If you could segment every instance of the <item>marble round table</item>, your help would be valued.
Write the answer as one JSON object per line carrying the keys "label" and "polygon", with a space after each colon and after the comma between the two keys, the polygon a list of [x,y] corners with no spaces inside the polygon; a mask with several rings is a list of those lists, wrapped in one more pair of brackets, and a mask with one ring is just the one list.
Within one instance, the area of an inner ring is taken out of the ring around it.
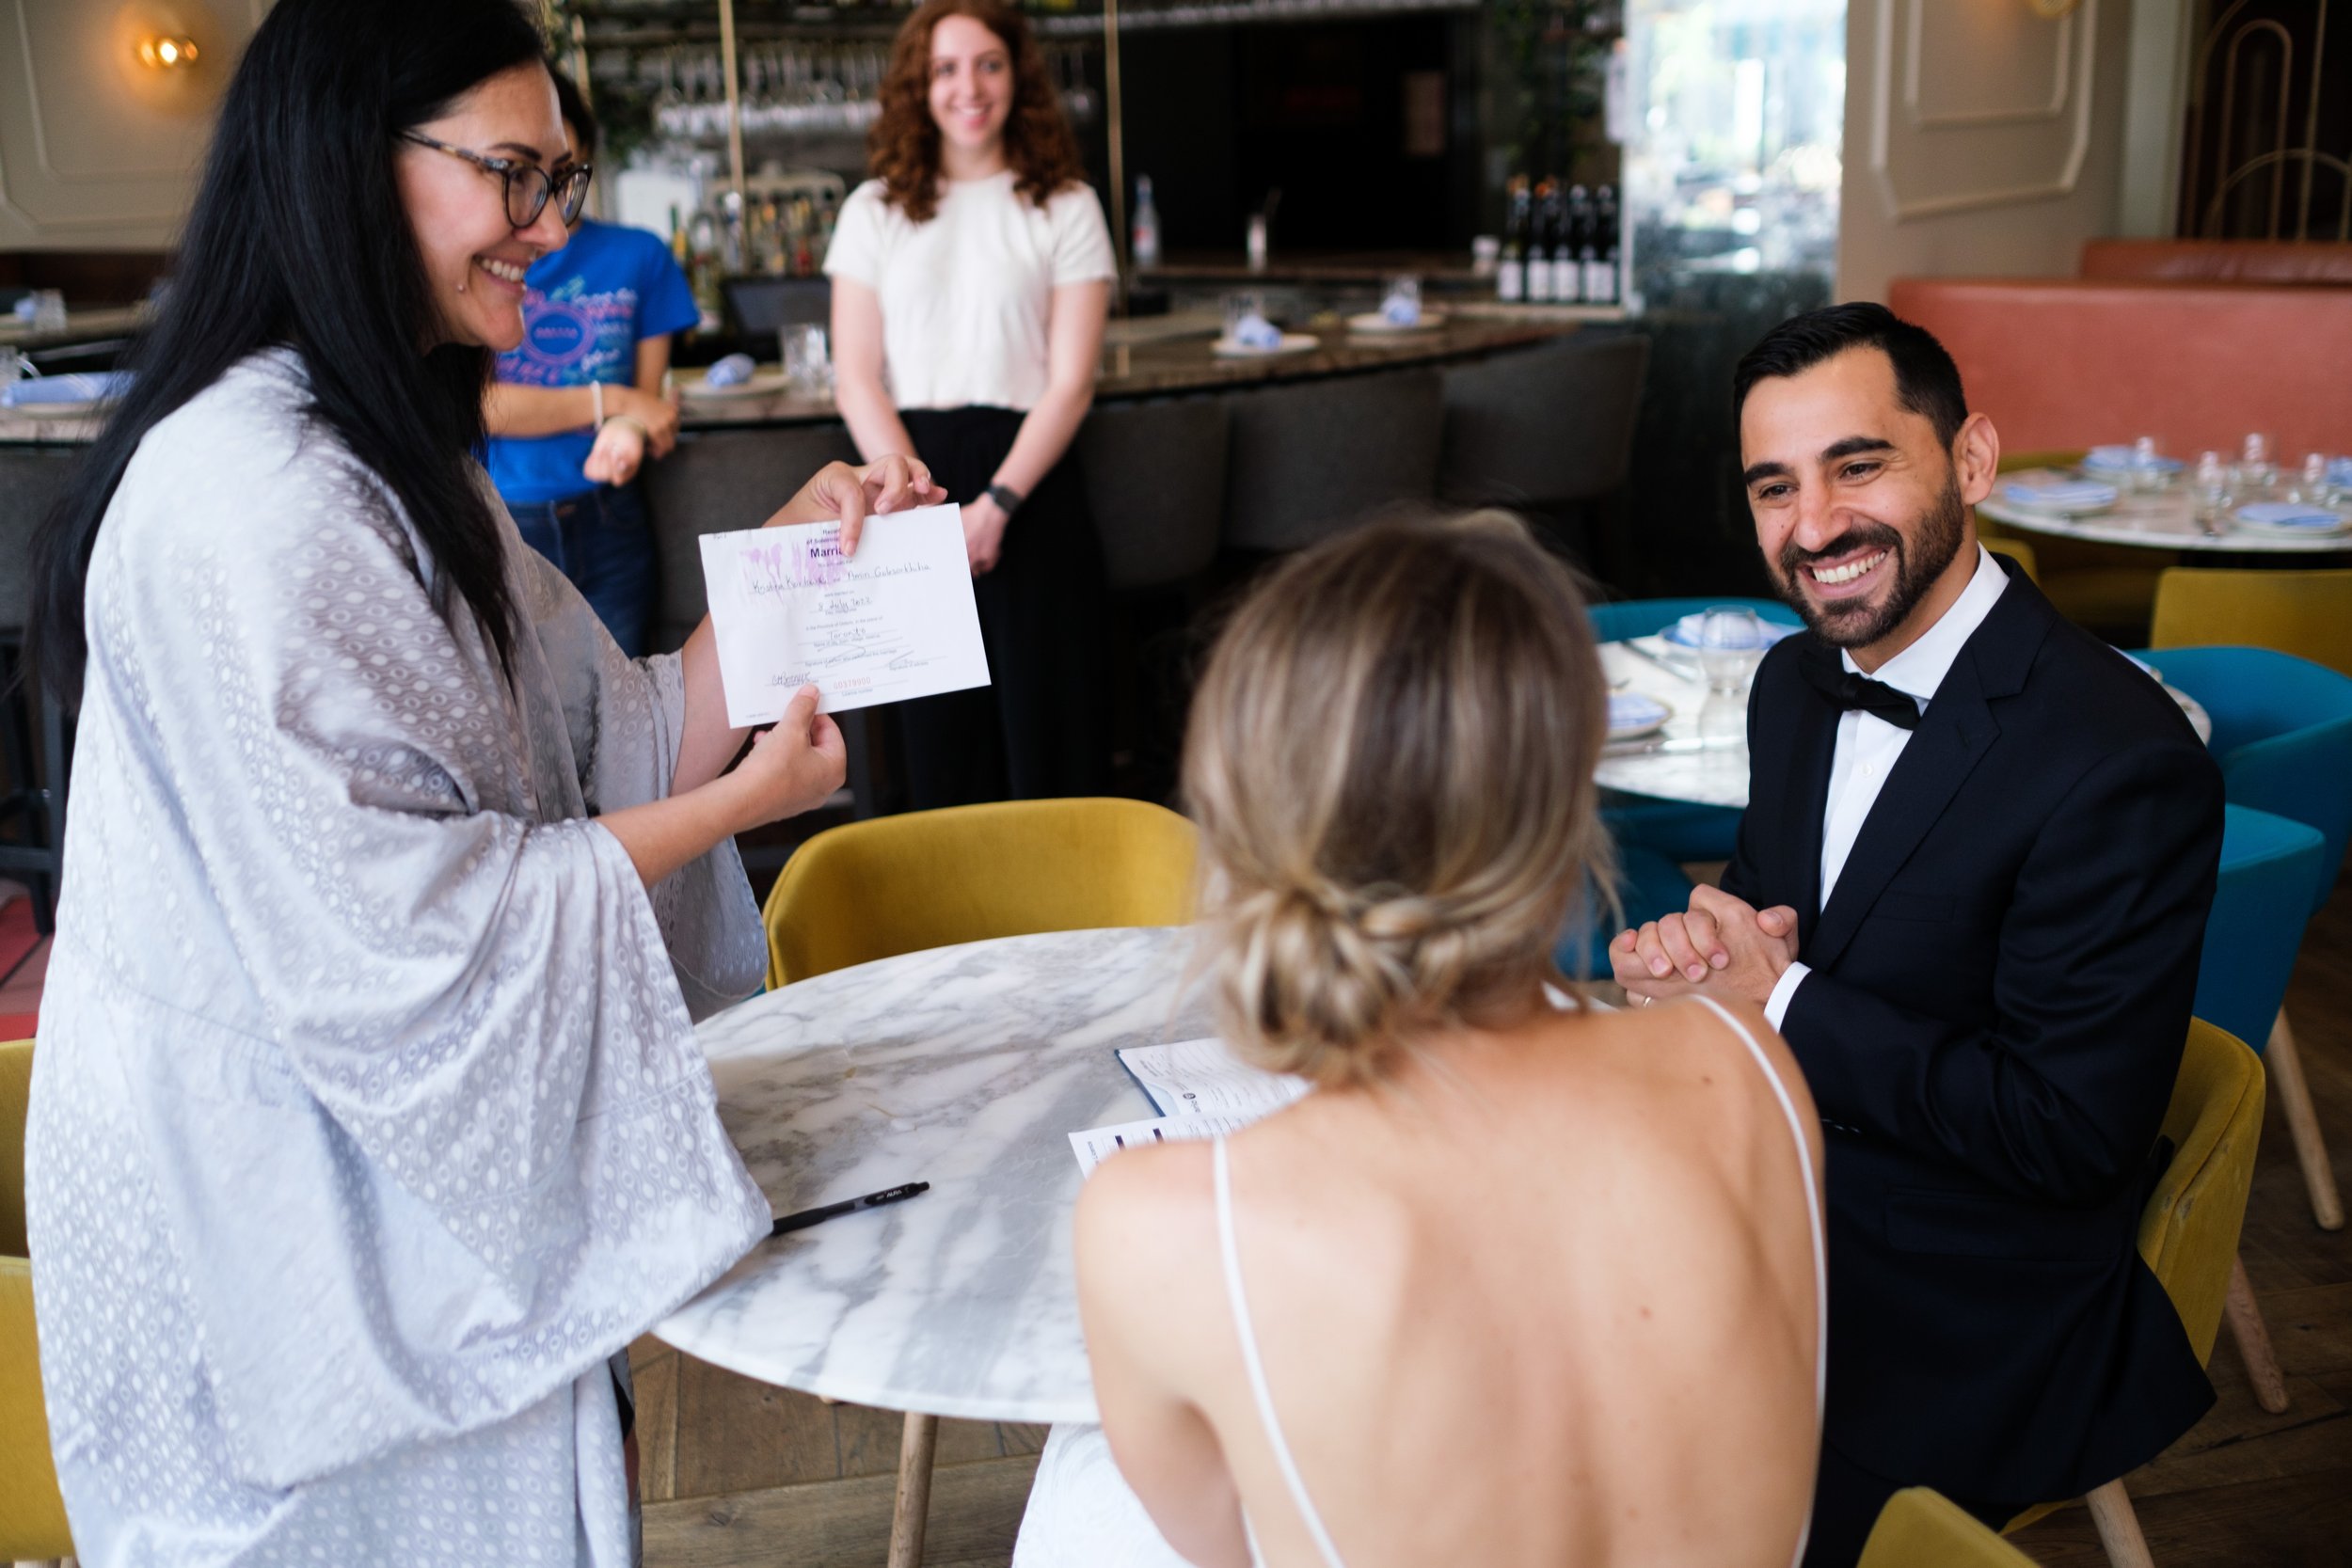
{"label": "marble round table", "polygon": [[767,1241],[653,1331],[682,1352],[759,1381],[871,1406],[930,1415],[1023,1422],[1092,1421],[1096,1417],[1074,1295],[1069,1221],[1082,1179],[1067,1133],[1157,1114],[1114,1056],[1119,1048],[1211,1034],[1204,1001],[1183,991],[1188,932],[1137,927],[1031,935],[919,952],[819,975],[739,1005],[699,1025],[727,1132],[779,1215],[917,1180],[931,1182],[927,1194]]}
{"label": "marble round table", "polygon": [[1696,650],[1676,647],[1654,636],[1599,644],[1604,670],[1613,688],[1653,697],[1671,709],[1671,716],[1660,733],[1605,748],[1594,775],[1603,788],[1686,803],[1743,809],[1748,801],[1749,761],[1745,736],[1746,691],[1714,693],[1698,674]]}
{"label": "marble round table", "polygon": [[2040,533],[2106,544],[2179,550],[2252,555],[2305,555],[2352,552],[2352,531],[2313,535],[2287,535],[2246,528],[2225,519],[2217,533],[2208,534],[2197,523],[2193,500],[2186,486],[2179,484],[2160,493],[2123,495],[2111,509],[2091,515],[2068,515],[2010,504],[1995,495],[1977,504],[1979,514],[2006,525]]}
{"label": "marble round table", "polygon": [[[1673,711],[1659,734],[1605,748],[1594,772],[1602,787],[1650,798],[1741,810],[1748,803],[1749,758],[1745,738],[1746,689],[1731,694],[1713,692],[1697,673],[1696,653],[1650,637],[1599,644],[1604,669],[1613,687],[1656,698]],[[2201,739],[2211,742],[2211,718],[2193,697],[2168,687]]]}

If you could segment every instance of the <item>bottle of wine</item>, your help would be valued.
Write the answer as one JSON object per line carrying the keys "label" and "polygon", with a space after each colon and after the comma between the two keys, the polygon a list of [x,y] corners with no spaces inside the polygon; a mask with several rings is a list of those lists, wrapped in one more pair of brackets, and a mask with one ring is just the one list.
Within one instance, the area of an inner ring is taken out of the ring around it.
{"label": "bottle of wine", "polygon": [[1566,200],[1566,243],[1563,245],[1558,296],[1562,302],[1592,302],[1585,291],[1586,266],[1595,253],[1594,206],[1587,189],[1580,184],[1570,188]]}
{"label": "bottle of wine", "polygon": [[1620,235],[1616,194],[1612,186],[1604,185],[1598,189],[1592,228],[1594,243],[1584,265],[1583,295],[1588,304],[1614,305],[1620,302]]}
{"label": "bottle of wine", "polygon": [[1497,269],[1497,299],[1511,304],[1524,300],[1531,261],[1532,230],[1531,198],[1525,177],[1514,176],[1506,185],[1506,214],[1505,229]]}
{"label": "bottle of wine", "polygon": [[1528,264],[1527,297],[1531,302],[1550,302],[1555,296],[1556,261],[1560,231],[1561,213],[1557,182],[1548,175],[1536,184],[1534,199],[1534,228]]}
{"label": "bottle of wine", "polygon": [[1136,197],[1132,224],[1132,257],[1135,267],[1139,270],[1156,269],[1161,260],[1160,218],[1155,206],[1152,178],[1147,175],[1138,175],[1136,182]]}

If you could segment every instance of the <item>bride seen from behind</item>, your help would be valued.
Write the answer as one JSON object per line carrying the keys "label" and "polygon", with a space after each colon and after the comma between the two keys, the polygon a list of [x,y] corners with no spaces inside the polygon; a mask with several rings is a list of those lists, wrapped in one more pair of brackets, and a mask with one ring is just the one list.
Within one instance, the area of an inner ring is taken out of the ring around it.
{"label": "bride seen from behind", "polygon": [[[1694,1001],[1627,1012],[1547,1001],[1553,944],[1581,890],[1610,860],[1592,780],[1608,689],[1575,582],[1507,517],[1376,524],[1289,561],[1254,592],[1219,640],[1198,695],[1186,744],[1184,788],[1202,831],[1206,882],[1201,937],[1224,1037],[1261,1066],[1308,1076],[1317,1092],[1230,1139],[1126,1152],[1088,1181],[1075,1218],[1079,1293],[1104,1428],[1056,1432],[1015,1562],[1267,1564],[1788,1564],[1801,1549],[1818,1448],[1821,1354],[1819,1123],[1791,1055],[1756,1009]],[[1100,1460],[1103,1435],[1133,1497]]]}

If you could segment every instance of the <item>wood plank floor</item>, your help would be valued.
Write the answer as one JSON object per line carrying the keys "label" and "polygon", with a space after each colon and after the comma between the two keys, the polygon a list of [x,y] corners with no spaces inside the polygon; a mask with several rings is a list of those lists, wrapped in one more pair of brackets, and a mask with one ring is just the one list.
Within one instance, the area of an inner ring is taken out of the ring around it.
{"label": "wood plank floor", "polygon": [[[2352,1230],[2325,1234],[2314,1226],[2276,1097],[2270,1101],[2241,1251],[2287,1376],[2292,1408],[2276,1418],[2258,1409],[2226,1329],[2214,1354],[2217,1406],[2172,1449],[2127,1481],[2158,1568],[2352,1568]],[[898,1418],[750,1384],[648,1340],[637,1346],[648,1568],[870,1568],[885,1559]],[[959,1568],[1006,1568],[1043,1431],[1037,1428],[943,1420],[926,1561]],[[2340,1185],[2352,1194],[2352,887],[2343,887],[2309,932],[2288,1002]],[[2085,1510],[2074,1506],[2023,1531],[2015,1543],[2041,1563],[2091,1567],[2106,1561]]]}

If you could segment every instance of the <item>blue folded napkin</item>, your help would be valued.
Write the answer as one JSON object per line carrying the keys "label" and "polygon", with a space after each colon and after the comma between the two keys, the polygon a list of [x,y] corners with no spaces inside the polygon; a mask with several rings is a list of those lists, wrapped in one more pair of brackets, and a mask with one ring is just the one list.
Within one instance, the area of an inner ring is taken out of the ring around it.
{"label": "blue folded napkin", "polygon": [[755,362],[749,354],[736,353],[723,357],[708,367],[705,375],[705,384],[709,387],[723,388],[748,383],[756,372]]}
{"label": "blue folded napkin", "polygon": [[2024,475],[2005,481],[2000,487],[2001,498],[2015,505],[2067,510],[2095,510],[2113,505],[2119,497],[2116,486],[2093,480],[2069,480],[2052,474]]}
{"label": "blue folded napkin", "polygon": [[1663,703],[1643,694],[1622,692],[1610,695],[1608,727],[1611,734],[1646,730],[1665,721],[1672,712]]}
{"label": "blue folded napkin", "polygon": [[1257,349],[1269,349],[1280,346],[1283,333],[1261,314],[1253,313],[1244,316],[1232,328],[1231,341],[1240,346]]}
{"label": "blue folded napkin", "polygon": [[1382,305],[1381,315],[1391,325],[1404,328],[1418,325],[1422,318],[1421,302],[1416,298],[1398,293],[1389,296]]}
{"label": "blue folded napkin", "polygon": [[[2119,473],[2135,472],[2142,466],[2135,448],[2128,446],[2110,445],[2092,448],[2081,464],[2085,469]],[[2157,472],[2169,474],[2180,472],[2185,466],[2181,459],[2156,455],[2147,461],[2146,467]]]}
{"label": "blue folded napkin", "polygon": [[2307,529],[2323,531],[2341,529],[2346,527],[2346,517],[2333,511],[2295,502],[2260,502],[2247,504],[2236,509],[2234,515],[2239,521],[2261,527],[2291,529]]}
{"label": "blue folded napkin", "polygon": [[[1661,640],[1678,646],[1695,648],[1702,646],[1701,632],[1705,619],[1705,612],[1695,612],[1680,618],[1661,633]],[[1747,645],[1756,648],[1769,648],[1784,638],[1793,634],[1801,628],[1774,622],[1758,621],[1758,641]]]}
{"label": "blue folded napkin", "polygon": [[48,375],[21,380],[0,388],[0,405],[14,407],[34,405],[65,406],[96,403],[121,396],[129,388],[133,376],[131,372],[106,372]]}
{"label": "blue folded napkin", "polygon": [[2352,489],[2352,456],[2340,456],[2329,459],[2327,471],[2329,483]]}

